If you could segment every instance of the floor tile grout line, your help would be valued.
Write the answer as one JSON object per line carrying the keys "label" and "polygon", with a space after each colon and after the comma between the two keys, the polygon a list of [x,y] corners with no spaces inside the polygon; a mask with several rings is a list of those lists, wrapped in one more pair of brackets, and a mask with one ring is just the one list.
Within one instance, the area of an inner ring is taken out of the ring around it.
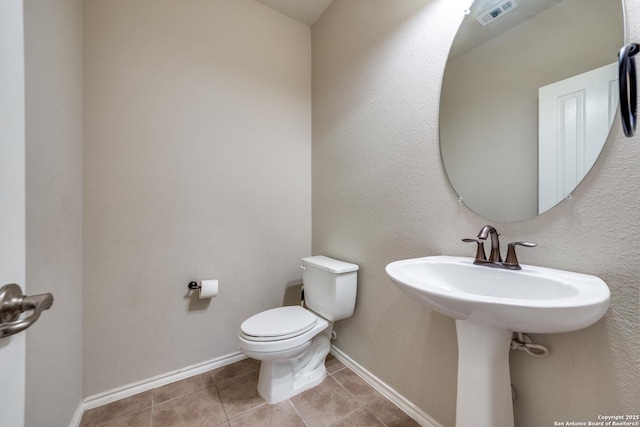
{"label": "floor tile grout line", "polygon": [[215,379],[212,374],[212,379],[214,383],[213,387],[215,388],[217,396],[221,406],[227,422],[227,426],[231,423],[229,421],[230,419],[224,404],[223,405],[222,399],[218,385]]}
{"label": "floor tile grout line", "polygon": [[[215,384],[211,384],[213,385],[206,386],[178,395],[157,403],[155,401],[155,391],[163,387],[157,387],[151,390],[152,394],[152,403],[151,407],[153,407],[167,403],[183,397],[211,387],[215,387]],[[175,384],[181,381],[185,381],[185,379],[170,384]],[[213,377],[212,380],[213,383]],[[217,386],[216,389],[217,392]]]}
{"label": "floor tile grout line", "polygon": [[348,413],[330,425],[329,427],[333,426],[345,420],[349,417],[353,415],[355,413],[365,408],[363,407],[365,406],[361,406]]}
{"label": "floor tile grout line", "polygon": [[331,376],[335,382],[339,385],[352,397],[356,399],[356,401],[357,401],[363,405],[363,407],[367,405],[366,404],[360,400],[360,398],[353,393],[349,390],[348,390],[346,386],[342,384],[339,380],[332,375]]}
{"label": "floor tile grout line", "polygon": [[348,413],[330,425],[332,426],[343,421],[355,413],[365,408],[366,404],[360,400],[357,396],[352,393],[337,379],[333,375],[333,374],[349,368],[345,367],[328,375],[341,387],[346,391],[348,396],[352,397],[360,405],[355,409]]}
{"label": "floor tile grout line", "polygon": [[370,414],[385,427],[388,427],[387,423],[385,422],[381,419],[375,414],[369,411],[366,411]]}
{"label": "floor tile grout line", "polygon": [[300,418],[303,422],[306,427],[311,427],[309,424],[298,410],[295,405],[291,400],[292,399],[287,399],[288,402],[293,409],[294,411]]}
{"label": "floor tile grout line", "polygon": [[328,371],[326,372],[330,375],[332,375],[341,371],[345,369],[349,369],[347,367],[343,365],[343,366],[338,369],[335,370],[330,372]]}
{"label": "floor tile grout line", "polygon": [[266,400],[255,406],[245,410],[231,417],[230,418],[222,401],[222,397],[220,393],[219,382],[225,383],[237,378],[241,376],[247,375],[254,372],[260,369],[253,369],[225,379],[217,382],[214,377],[214,383],[216,390],[218,394],[218,397],[222,405],[228,424],[232,420],[237,418],[245,414],[258,408],[263,406],[268,403]]}
{"label": "floor tile grout line", "polygon": [[[259,404],[258,405],[243,411],[237,414],[232,417],[227,417],[227,421],[230,421],[235,419],[259,408],[264,406],[268,404],[266,401]],[[223,404],[223,408],[224,410],[224,406]],[[225,413],[226,415],[226,410]]]}
{"label": "floor tile grout line", "polygon": [[[383,398],[392,403],[394,406],[400,408],[391,399],[383,394],[378,390],[373,387],[363,378],[354,371],[349,369],[349,370],[359,378],[366,384],[372,388],[376,394],[377,398]],[[346,388],[346,386],[337,378],[332,376],[335,381],[348,391],[349,393],[366,407],[370,403],[376,399],[372,399],[368,401],[363,401],[356,395]],[[380,421],[387,426],[381,419]]]}
{"label": "floor tile grout line", "polygon": [[[209,372],[209,374],[212,384],[171,398],[155,404],[155,394],[152,393],[152,414],[151,423],[153,423],[153,413],[155,406],[164,404],[208,388],[214,387],[219,401],[225,417],[225,421],[228,426],[231,420],[248,412],[264,405],[264,402],[254,407],[233,416],[234,417],[229,417],[227,410],[223,404],[222,399],[218,385],[221,382],[231,381],[240,376],[256,371],[258,369],[254,369],[241,373],[225,379],[221,381],[219,379],[217,382],[213,374],[215,370]],[[194,377],[190,377],[176,382],[172,384],[187,380]],[[162,387],[158,387],[151,390],[152,392]]]}
{"label": "floor tile grout line", "polygon": [[[350,396],[356,399],[361,405],[361,406],[334,423],[331,425],[344,421],[348,417],[352,415],[359,410],[363,410],[374,417],[378,421],[384,426],[387,427],[387,424],[372,412],[366,409],[368,405],[371,401],[367,402],[363,401],[356,395],[346,388],[346,386],[338,379],[333,376],[334,373],[340,372],[347,368],[350,371],[355,374],[356,373],[346,367],[330,374],[334,380],[348,392]],[[375,390],[376,394],[385,397],[379,391]]]}

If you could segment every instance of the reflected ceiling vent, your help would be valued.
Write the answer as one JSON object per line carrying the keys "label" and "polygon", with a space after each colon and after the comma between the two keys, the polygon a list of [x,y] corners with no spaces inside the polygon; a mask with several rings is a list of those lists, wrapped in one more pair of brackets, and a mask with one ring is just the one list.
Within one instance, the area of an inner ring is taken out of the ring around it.
{"label": "reflected ceiling vent", "polygon": [[518,6],[515,0],[505,0],[496,6],[492,8],[488,11],[477,17],[476,19],[483,27],[494,21],[498,19]]}

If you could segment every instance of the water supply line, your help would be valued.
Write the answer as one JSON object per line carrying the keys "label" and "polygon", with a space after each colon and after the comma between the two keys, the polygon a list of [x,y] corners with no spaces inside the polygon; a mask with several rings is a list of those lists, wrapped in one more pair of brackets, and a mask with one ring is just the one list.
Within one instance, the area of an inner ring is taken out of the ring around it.
{"label": "water supply line", "polygon": [[512,338],[511,345],[511,350],[518,350],[525,351],[529,355],[533,357],[540,358],[546,358],[549,354],[549,349],[542,345],[533,344],[529,336],[521,332],[513,332],[517,337]]}

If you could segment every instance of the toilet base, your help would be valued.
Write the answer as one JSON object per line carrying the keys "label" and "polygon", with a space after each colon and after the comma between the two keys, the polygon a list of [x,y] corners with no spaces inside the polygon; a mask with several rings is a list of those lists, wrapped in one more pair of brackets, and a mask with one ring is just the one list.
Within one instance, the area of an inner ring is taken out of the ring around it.
{"label": "toilet base", "polygon": [[[259,395],[263,397],[268,403],[273,404],[285,400],[320,384],[326,376],[326,369],[324,364],[320,366],[310,373],[301,375],[293,380],[290,367],[276,366],[284,363],[289,364],[289,362],[268,362],[262,361],[260,369],[260,374],[257,388]],[[283,370],[288,371],[283,374]]]}
{"label": "toilet base", "polygon": [[263,360],[261,364],[257,388],[258,394],[271,404],[280,402],[314,387],[320,384],[326,376],[325,359],[330,349],[330,341],[326,335],[320,334],[313,339],[308,352],[298,360],[291,360],[269,361]]}

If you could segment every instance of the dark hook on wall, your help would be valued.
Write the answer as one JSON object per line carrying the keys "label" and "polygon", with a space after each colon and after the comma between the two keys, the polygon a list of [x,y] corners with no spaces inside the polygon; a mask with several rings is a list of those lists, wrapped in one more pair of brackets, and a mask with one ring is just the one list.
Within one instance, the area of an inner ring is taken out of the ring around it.
{"label": "dark hook on wall", "polygon": [[635,43],[630,43],[621,48],[618,55],[619,63],[619,82],[620,104],[620,109],[623,129],[626,136],[630,137],[634,135],[636,126],[637,108],[637,85],[635,61],[634,57],[640,50],[640,45]]}

